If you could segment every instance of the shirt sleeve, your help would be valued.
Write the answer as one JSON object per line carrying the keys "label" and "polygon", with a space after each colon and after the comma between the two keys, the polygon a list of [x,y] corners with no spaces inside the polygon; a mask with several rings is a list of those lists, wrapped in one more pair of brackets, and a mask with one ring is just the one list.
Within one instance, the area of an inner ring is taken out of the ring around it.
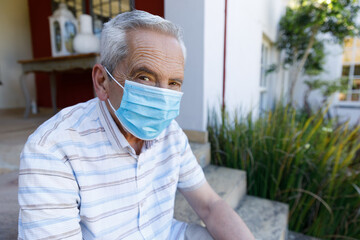
{"label": "shirt sleeve", "polygon": [[196,189],[206,182],[206,180],[203,171],[192,151],[187,137],[183,131],[181,136],[183,140],[184,144],[182,145],[184,146],[181,155],[181,161],[179,175],[178,188],[182,190],[183,191],[191,191]]}
{"label": "shirt sleeve", "polygon": [[20,206],[18,232],[18,239],[82,239],[79,211],[80,200],[79,189],[71,167],[66,158],[51,152],[48,148],[42,147],[33,143],[27,143],[22,151],[20,159],[19,181],[18,198]]}

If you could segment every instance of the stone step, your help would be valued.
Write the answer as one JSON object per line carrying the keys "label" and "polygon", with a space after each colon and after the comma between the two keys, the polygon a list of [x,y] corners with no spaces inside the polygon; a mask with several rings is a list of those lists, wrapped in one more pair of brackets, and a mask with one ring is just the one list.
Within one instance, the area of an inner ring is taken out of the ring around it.
{"label": "stone step", "polygon": [[288,215],[289,209],[287,204],[282,203],[260,198],[251,196],[245,196],[236,211],[241,217],[254,235],[256,240],[287,240]]}
{"label": "stone step", "polygon": [[189,142],[192,150],[201,167],[204,168],[210,164],[211,158],[211,149],[210,144],[209,142],[205,143]]}
{"label": "stone step", "polygon": [[[235,209],[238,205],[241,199],[245,196],[246,192],[246,173],[243,171],[212,165],[209,165],[203,169],[207,180],[216,193],[226,201],[231,207]],[[181,193],[177,192],[175,202],[174,217],[178,220],[191,223],[195,223],[202,224],[200,219],[187,202]]]}

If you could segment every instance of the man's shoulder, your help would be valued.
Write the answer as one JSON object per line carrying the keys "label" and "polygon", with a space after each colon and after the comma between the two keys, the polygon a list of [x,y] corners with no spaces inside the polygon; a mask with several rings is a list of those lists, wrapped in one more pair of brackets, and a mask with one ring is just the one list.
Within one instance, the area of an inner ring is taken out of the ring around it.
{"label": "man's shoulder", "polygon": [[175,120],[173,120],[163,133],[159,136],[161,137],[159,138],[168,137],[172,135],[179,136],[183,135],[183,131],[181,127],[179,125]]}
{"label": "man's shoulder", "polygon": [[98,117],[96,107],[98,101],[97,97],[86,102],[81,103],[65,108],[39,126],[35,132],[29,137],[27,142],[40,145],[45,145],[49,142],[57,142],[62,140],[66,140],[67,133],[81,131],[83,128],[90,127],[89,125],[93,124],[98,125],[100,121],[95,121]]}
{"label": "man's shoulder", "polygon": [[160,142],[164,143],[164,146],[175,145],[176,145],[181,148],[186,145],[188,141],[187,137],[182,129],[179,125],[174,119],[167,128],[160,134],[156,140],[156,142]]}

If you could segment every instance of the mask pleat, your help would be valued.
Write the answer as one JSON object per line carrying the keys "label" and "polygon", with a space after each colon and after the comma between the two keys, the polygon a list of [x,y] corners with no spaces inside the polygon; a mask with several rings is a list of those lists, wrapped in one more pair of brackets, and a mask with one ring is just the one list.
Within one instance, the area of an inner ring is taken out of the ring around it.
{"label": "mask pleat", "polygon": [[127,130],[137,138],[145,140],[150,140],[156,138],[164,129],[168,127],[172,120],[178,116],[179,112],[181,99],[183,94],[177,91],[152,87],[126,80],[125,83],[124,92],[120,106],[115,112],[115,114],[123,126]]}

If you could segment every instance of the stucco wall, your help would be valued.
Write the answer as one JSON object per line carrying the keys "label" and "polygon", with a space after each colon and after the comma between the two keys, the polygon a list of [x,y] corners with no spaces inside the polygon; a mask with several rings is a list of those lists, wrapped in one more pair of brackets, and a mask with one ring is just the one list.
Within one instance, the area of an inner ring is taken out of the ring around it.
{"label": "stucco wall", "polygon": [[208,110],[211,111],[215,109],[219,111],[222,101],[223,75],[224,47],[224,30],[225,8],[225,1],[212,0],[210,1],[205,1],[205,9],[204,13],[205,15],[204,48],[204,86],[205,108],[204,122],[206,122]]}
{"label": "stucco wall", "polygon": [[[180,115],[177,120],[184,129],[203,131],[206,130],[208,108],[221,105],[223,77],[223,66],[225,1],[209,0],[189,1],[165,0],[165,18],[174,22],[184,28],[185,41],[188,51],[188,57],[185,69],[185,83],[183,87],[184,95]],[[228,0],[227,32],[226,72],[225,103],[230,112],[239,107],[245,114],[252,109],[255,116],[258,110],[260,94],[259,88],[260,82],[260,72],[261,46],[264,35],[272,42],[276,42],[277,23],[283,13],[286,0],[264,0],[248,1]],[[275,92],[277,88],[273,86],[279,84],[282,81],[271,81],[269,91]],[[271,77],[277,80],[278,76]],[[269,92],[270,97],[275,95]]]}
{"label": "stucco wall", "polygon": [[184,93],[181,108],[180,115],[177,119],[182,128],[189,130],[206,131],[208,110],[220,106],[222,93],[224,34],[224,14],[225,1],[211,0],[201,0],[197,1],[185,0],[181,1],[173,0],[165,0],[165,18],[181,26],[184,31],[184,39],[187,50],[187,59],[185,67],[185,77],[184,84],[182,89]]}
{"label": "stucco wall", "polygon": [[182,27],[184,31],[184,41],[187,48],[187,58],[185,67],[184,82],[182,88],[184,93],[181,105],[180,114],[177,120],[182,127],[186,129],[204,129],[203,122],[204,95],[202,90],[203,88],[203,68],[204,62],[203,55],[204,21],[204,1],[196,1],[186,0],[182,1],[172,0],[165,0],[165,8],[164,12],[165,18]]}
{"label": "stucco wall", "polygon": [[257,111],[259,96],[260,63],[261,55],[262,31],[260,5],[261,1],[245,1],[229,0],[228,5],[227,45],[226,80],[225,99],[226,105],[231,113],[232,109],[240,108],[242,113],[246,113],[252,110]]}
{"label": "stucco wall", "polygon": [[[303,102],[304,94],[307,89],[307,87],[304,83],[305,80],[318,79],[332,81],[339,79],[341,77],[342,67],[342,55],[343,51],[342,47],[338,44],[333,43],[329,42],[325,42],[325,46],[324,50],[325,54],[324,65],[323,67],[324,71],[319,75],[314,77],[304,76],[300,77],[296,85],[294,95],[294,100],[298,106],[303,106]],[[309,100],[314,108],[319,107],[323,98],[320,91],[314,91],[309,95]],[[326,37],[323,38],[326,39]]]}
{"label": "stucco wall", "polygon": [[[270,44],[270,48],[271,56],[268,64],[275,63],[278,57],[278,52],[274,44],[277,39],[278,22],[285,11],[286,0],[266,0],[246,1],[228,0],[228,12],[227,62],[226,95],[226,103],[230,111],[237,108],[244,114],[252,110],[254,117],[258,115],[260,96],[260,78],[261,56],[261,48],[262,42],[266,39]],[[267,90],[268,95],[267,100],[270,102],[275,100],[281,88],[283,75],[280,70],[272,73],[267,78],[268,83]]]}
{"label": "stucco wall", "polygon": [[333,117],[334,115],[338,116],[338,117],[341,122],[345,122],[348,121],[350,125],[357,126],[360,124],[360,104],[356,103],[342,105],[341,103],[337,103],[339,104],[333,106],[332,111]]}
{"label": "stucco wall", "polygon": [[260,0],[261,4],[259,6],[260,20],[264,34],[268,37],[270,41],[274,42],[277,40],[278,24],[281,17],[285,12],[285,8],[288,1],[289,0]]}
{"label": "stucco wall", "polygon": [[[0,9],[0,27],[1,31],[0,38],[0,81],[3,83],[0,86],[0,109],[24,107],[25,105],[25,101],[20,87],[19,78],[21,74],[21,66],[16,62],[21,59],[28,59],[32,58],[31,43],[30,28],[27,0],[13,0],[11,1],[2,1]],[[33,76],[30,75],[28,83],[32,96],[34,96],[34,83]]]}
{"label": "stucco wall", "polygon": [[[324,71],[319,75],[312,78],[330,81],[338,80],[341,76],[342,72],[342,57],[343,49],[341,45],[335,43],[327,42],[325,44],[325,52]],[[337,116],[341,122],[349,121],[351,125],[352,124],[359,124],[360,118],[360,102],[348,102],[350,101],[341,102],[338,100],[339,98],[338,94],[334,94],[334,95],[330,97],[329,101],[331,104],[330,110],[333,117]],[[296,90],[294,95],[297,106],[303,106],[304,96],[305,91],[307,90],[307,86],[304,84],[304,80],[312,79],[307,76],[302,76],[296,86]],[[309,101],[313,109],[315,110],[322,106],[323,97],[319,89],[315,91],[312,91],[309,97]]]}

